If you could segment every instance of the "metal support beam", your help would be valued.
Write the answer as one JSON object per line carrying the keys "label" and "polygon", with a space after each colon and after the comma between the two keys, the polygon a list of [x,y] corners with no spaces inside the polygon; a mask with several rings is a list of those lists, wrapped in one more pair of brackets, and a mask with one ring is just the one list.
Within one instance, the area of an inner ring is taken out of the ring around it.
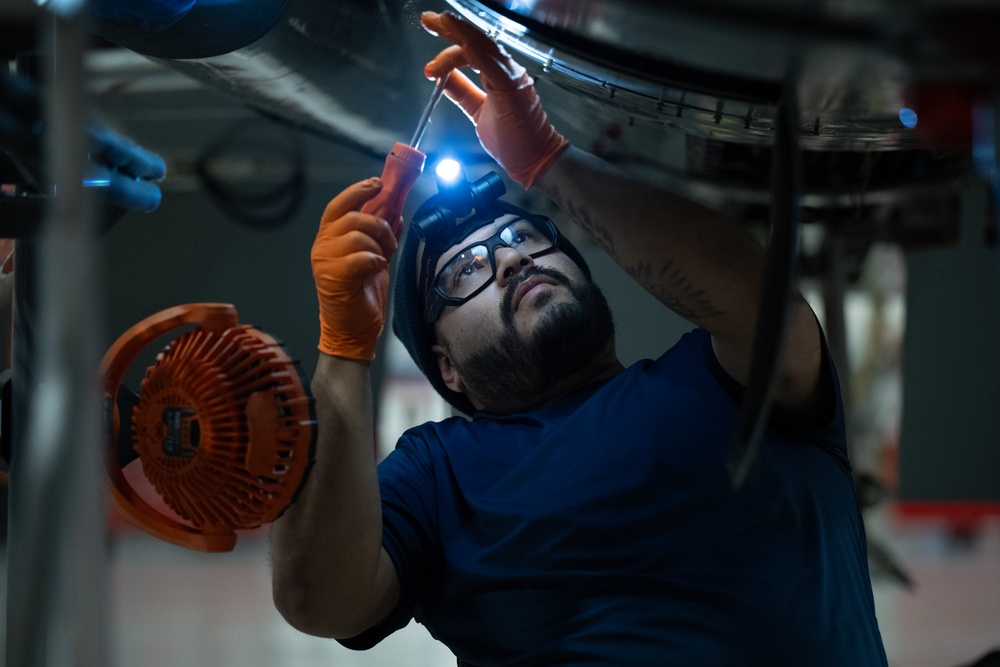
{"label": "metal support beam", "polygon": [[28,667],[43,665],[71,665],[103,667],[109,663],[107,644],[108,610],[100,435],[100,402],[96,374],[102,305],[97,284],[95,218],[82,184],[87,151],[86,110],[84,102],[83,35],[71,17],[52,15],[43,20],[42,43],[46,52],[45,103],[45,163],[54,188],[37,248],[26,247],[16,258],[15,291],[29,290],[38,300],[32,304],[18,295],[15,319],[27,318],[15,327],[15,436],[11,458],[8,567],[7,664]]}

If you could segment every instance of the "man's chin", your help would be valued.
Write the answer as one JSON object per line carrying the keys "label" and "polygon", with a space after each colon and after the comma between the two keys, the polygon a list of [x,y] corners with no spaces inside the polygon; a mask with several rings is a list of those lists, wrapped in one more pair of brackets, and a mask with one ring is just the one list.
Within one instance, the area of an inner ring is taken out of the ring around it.
{"label": "man's chin", "polygon": [[577,348],[582,339],[588,339],[591,326],[590,316],[583,305],[573,298],[565,300],[555,300],[539,312],[531,325],[530,330],[521,330],[522,337],[527,340],[540,367],[551,369],[546,373],[551,381],[569,370],[568,366],[574,366],[586,362],[593,346],[585,346],[586,350]]}
{"label": "man's chin", "polygon": [[561,294],[554,289],[548,289],[532,298],[529,302],[520,304],[518,308],[513,314],[511,324],[522,337],[530,337],[540,326],[544,326],[546,321],[554,317],[556,309],[563,303],[569,304],[574,300],[571,294]]}
{"label": "man's chin", "polygon": [[534,404],[536,398],[543,397],[557,383],[586,367],[605,350],[614,337],[614,326],[610,310],[596,285],[591,284],[579,289],[560,289],[546,290],[545,299],[535,298],[513,313],[510,320],[505,319],[505,329],[499,337],[480,350],[467,356],[453,357],[453,362],[465,380],[470,393],[475,393],[488,410],[503,412]]}

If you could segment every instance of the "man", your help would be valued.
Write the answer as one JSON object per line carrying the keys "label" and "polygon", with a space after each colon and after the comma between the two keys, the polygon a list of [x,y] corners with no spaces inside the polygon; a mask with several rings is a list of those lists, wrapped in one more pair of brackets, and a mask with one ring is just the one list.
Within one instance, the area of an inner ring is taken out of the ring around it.
{"label": "man", "polygon": [[[885,665],[867,571],[865,538],[851,479],[836,379],[816,319],[801,296],[793,307],[772,415],[754,473],[739,492],[732,485],[726,462],[748,368],[760,290],[761,250],[740,231],[705,208],[632,179],[567,143],[548,123],[528,75],[493,42],[454,15],[425,13],[422,25],[454,43],[425,67],[430,78],[451,72],[446,92],[473,120],[482,143],[515,181],[544,191],[618,263],[658,299],[698,327],[661,357],[623,369],[615,354],[610,314],[579,253],[544,219],[504,205],[480,211],[434,242],[407,235],[397,276],[394,328],[438,392],[473,419],[459,417],[410,429],[376,471],[368,367],[383,321],[388,259],[395,250],[398,225],[356,211],[381,188],[377,178],[352,185],[328,205],[312,253],[321,307],[321,356],[313,383],[320,429],[316,465],[299,499],[273,527],[275,604],[288,621],[304,632],[338,639],[352,648],[367,648],[414,617],[470,665],[594,664],[613,665]],[[480,72],[483,91],[457,70],[468,65]]]}

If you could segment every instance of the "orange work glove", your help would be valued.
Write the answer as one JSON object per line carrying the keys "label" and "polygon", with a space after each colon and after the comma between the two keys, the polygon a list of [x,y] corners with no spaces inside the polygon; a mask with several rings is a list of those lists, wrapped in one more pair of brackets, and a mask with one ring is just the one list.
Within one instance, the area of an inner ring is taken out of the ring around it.
{"label": "orange work glove", "polygon": [[382,189],[381,178],[371,178],[348,187],[326,206],[311,253],[312,268],[319,301],[321,332],[318,347],[324,354],[367,361],[374,359],[376,343],[386,320],[386,297],[389,281],[389,261],[397,246],[402,223],[401,218],[393,225],[372,215],[362,213],[357,210]]}
{"label": "orange work glove", "polygon": [[[423,12],[420,23],[429,31],[453,43],[425,66],[425,76],[435,79],[450,73],[444,93],[472,119],[483,148],[505,169],[509,176],[527,188],[553,163],[569,144],[550,124],[536,92],[532,78],[504,49],[473,25],[449,12],[441,13]],[[482,89],[456,69],[468,66],[480,73]]]}

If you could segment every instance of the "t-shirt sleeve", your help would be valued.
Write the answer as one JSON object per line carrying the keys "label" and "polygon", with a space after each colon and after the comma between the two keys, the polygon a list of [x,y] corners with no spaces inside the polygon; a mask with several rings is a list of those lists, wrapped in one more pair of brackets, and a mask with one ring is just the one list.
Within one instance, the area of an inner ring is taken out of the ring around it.
{"label": "t-shirt sleeve", "polygon": [[[821,424],[809,424],[776,406],[771,407],[770,427],[774,432],[783,436],[790,440],[818,445],[832,455],[848,471],[850,466],[847,456],[845,436],[844,411],[838,375],[825,336],[821,333],[823,361],[829,371],[824,375],[827,381],[832,383],[834,400],[829,419]],[[712,346],[710,333],[703,329],[695,329],[692,334],[708,365],[709,370],[716,380],[739,406],[747,389],[730,376],[717,360]]]}
{"label": "t-shirt sleeve", "polygon": [[396,607],[382,623],[353,638],[339,641],[347,648],[362,650],[370,648],[414,619],[420,620],[428,591],[432,590],[438,575],[439,550],[437,545],[436,478],[430,445],[423,439],[409,431],[400,438],[395,449],[379,465],[378,471],[382,508],[383,530],[383,546],[395,566],[400,585],[400,600]]}

